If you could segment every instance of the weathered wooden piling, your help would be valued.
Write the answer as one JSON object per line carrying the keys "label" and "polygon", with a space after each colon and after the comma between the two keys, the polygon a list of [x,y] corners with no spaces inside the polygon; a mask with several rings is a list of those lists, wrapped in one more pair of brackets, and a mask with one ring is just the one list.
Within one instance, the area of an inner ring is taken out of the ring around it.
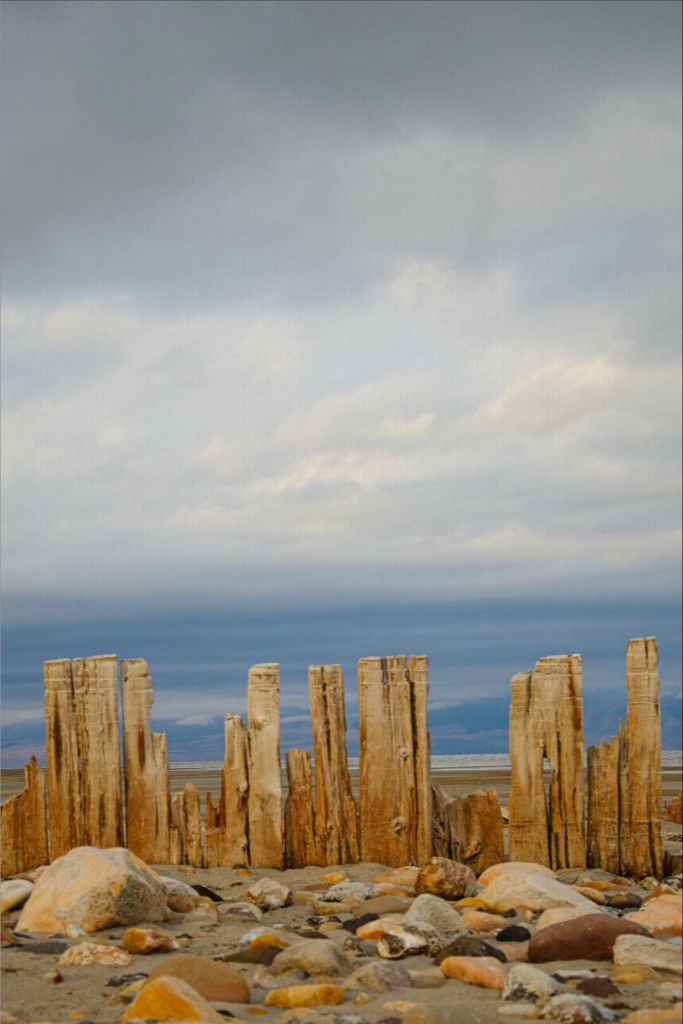
{"label": "weathered wooden piling", "polygon": [[279,665],[270,663],[253,666],[248,672],[248,724],[247,729],[248,799],[249,845],[250,861],[253,866],[280,868],[284,866],[283,826],[282,821],[282,793],[280,769]]}
{"label": "weathered wooden piling", "polygon": [[340,864],[356,862],[359,855],[357,813],[356,803],[352,794],[347,755],[344,686],[341,665],[318,665],[309,667],[308,682],[315,767],[315,829],[316,863],[323,865]]}
{"label": "weathered wooden piling", "polygon": [[431,845],[431,807],[428,738],[422,725],[422,707],[426,705],[427,683],[427,659],[412,659],[407,666],[405,657],[400,657],[362,659],[358,664],[358,696],[360,775],[360,851],[362,860],[374,860],[394,866],[422,861],[424,848]]}
{"label": "weathered wooden piling", "polygon": [[[585,862],[583,791],[583,733],[581,655],[540,658],[533,673],[516,674],[511,683],[510,734],[511,783],[509,804],[510,824],[510,859],[540,862],[558,868],[583,866]],[[543,779],[544,757],[549,763],[550,783],[547,799]]]}
{"label": "weathered wooden piling", "polygon": [[166,734],[151,732],[149,721],[153,698],[149,668],[144,659],[125,659],[121,664],[124,769],[126,793],[126,823],[128,848],[148,863],[164,864],[169,861],[170,794]]}
{"label": "weathered wooden piling", "polygon": [[243,723],[240,715],[226,715],[224,722],[225,748],[221,784],[221,794],[218,808],[209,813],[207,800],[206,833],[206,862],[208,867],[221,867],[249,863],[248,824],[248,795],[247,740]]}
{"label": "weathered wooden piling", "polygon": [[436,785],[432,787],[433,841],[433,852],[435,856],[447,857],[460,863],[466,864],[478,875],[492,865],[502,862],[505,858],[502,814],[500,804],[494,790],[478,791],[462,796],[449,797],[441,787]]}
{"label": "weathered wooden piling", "polygon": [[311,789],[311,757],[308,751],[296,749],[289,749],[286,755],[286,761],[288,784],[288,793],[285,805],[285,862],[287,867],[301,867],[316,864],[318,860]]}
{"label": "weathered wooden piling", "polygon": [[65,854],[71,849],[87,843],[83,823],[76,720],[74,703],[71,661],[66,658],[44,662],[47,795],[49,830],[49,851],[51,861]]}
{"label": "weathered wooden piling", "polygon": [[28,764],[24,766],[25,789],[11,797],[1,807],[1,861],[3,877],[25,871],[48,862],[48,847],[45,782],[43,772],[36,758],[32,756]]}

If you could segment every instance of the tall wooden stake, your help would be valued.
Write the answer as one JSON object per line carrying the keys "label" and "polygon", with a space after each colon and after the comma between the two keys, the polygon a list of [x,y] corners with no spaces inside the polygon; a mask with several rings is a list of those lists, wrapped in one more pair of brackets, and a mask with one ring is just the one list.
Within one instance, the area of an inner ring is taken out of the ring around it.
{"label": "tall wooden stake", "polygon": [[1,857],[3,878],[48,863],[48,855],[46,805],[44,776],[36,758],[32,756],[28,764],[24,766],[25,787],[21,792],[11,797],[1,807]]}
{"label": "tall wooden stake", "polygon": [[255,866],[280,868],[284,866],[281,771],[280,767],[279,664],[262,664],[250,668],[248,679],[248,770],[249,784],[248,801],[249,843],[251,863]]}
{"label": "tall wooden stake", "polygon": [[50,859],[53,860],[65,854],[71,849],[87,842],[83,821],[76,724],[73,693],[71,662],[67,659],[44,662],[47,790]]}
{"label": "tall wooden stake", "polygon": [[287,867],[302,867],[318,863],[313,814],[311,787],[311,757],[307,750],[289,749],[286,755],[286,760],[288,783],[288,793],[285,805],[285,846]]}

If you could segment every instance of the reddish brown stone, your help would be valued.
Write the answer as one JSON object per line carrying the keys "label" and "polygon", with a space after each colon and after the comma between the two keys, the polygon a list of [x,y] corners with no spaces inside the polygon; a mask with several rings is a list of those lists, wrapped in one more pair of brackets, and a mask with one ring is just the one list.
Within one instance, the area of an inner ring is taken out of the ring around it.
{"label": "reddish brown stone", "polygon": [[543,928],[532,936],[528,948],[529,962],[540,963],[558,960],[611,960],[614,943],[620,935],[631,934],[649,935],[647,930],[638,925],[635,932],[633,922],[606,914],[590,914]]}

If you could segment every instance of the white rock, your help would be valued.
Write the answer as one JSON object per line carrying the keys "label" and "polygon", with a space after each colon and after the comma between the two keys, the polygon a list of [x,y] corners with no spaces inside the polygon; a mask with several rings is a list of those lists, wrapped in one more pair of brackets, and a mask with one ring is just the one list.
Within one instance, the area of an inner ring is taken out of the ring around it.
{"label": "white rock", "polygon": [[166,893],[167,904],[171,910],[182,913],[187,913],[197,904],[199,897],[196,891],[189,885],[179,880],[166,876],[159,876]]}
{"label": "white rock", "polygon": [[552,997],[544,1006],[541,1014],[543,1019],[549,1019],[558,1021],[564,1024],[595,1024],[617,1020],[619,1015],[607,1007],[586,996],[581,996],[569,993],[564,993]]}
{"label": "white rock", "polygon": [[0,883],[0,912],[5,913],[21,905],[31,894],[34,888],[33,882],[23,879],[11,879]]}
{"label": "white rock", "polygon": [[[392,991],[397,988],[411,986],[411,976],[401,964],[384,961],[379,962],[375,960],[354,971],[343,983],[342,988],[346,991],[355,991],[367,989],[378,992]],[[439,973],[443,982],[443,974],[439,970]]]}
{"label": "white rock", "polygon": [[311,976],[319,975],[336,976],[342,974],[349,964],[348,958],[332,941],[323,939],[311,939],[297,942],[285,949],[275,957],[270,967],[271,974],[276,976],[294,970],[300,970]]}
{"label": "white rock", "polygon": [[543,1006],[548,999],[561,991],[561,987],[549,974],[538,968],[526,963],[518,963],[513,966],[507,976],[502,998],[507,1001],[517,1001],[532,1002]]}
{"label": "white rock", "polygon": [[366,900],[375,894],[375,886],[351,881],[345,881],[334,885],[324,892],[318,894],[318,898],[324,902],[342,902],[349,899],[362,900]]}
{"label": "white rock", "polygon": [[264,910],[270,910],[285,907],[293,900],[290,888],[277,880],[265,877],[249,886],[245,893],[245,899]]}
{"label": "white rock", "polygon": [[679,975],[683,974],[683,968],[680,949],[667,942],[641,935],[627,935],[619,935],[614,944],[613,955],[614,963],[619,965],[642,964],[658,970],[663,970]]}
{"label": "white rock", "polygon": [[479,896],[488,909],[504,913],[509,910],[524,907],[537,912],[553,907],[569,906],[588,909],[593,913],[605,911],[569,886],[562,883],[553,878],[530,871],[526,872],[515,871],[507,874],[500,874],[482,890]]}
{"label": "white rock", "polygon": [[447,901],[440,897],[425,893],[418,896],[412,903],[404,918],[404,925],[409,925],[426,923],[433,927],[444,936],[452,936],[463,932],[465,928],[461,915]]}

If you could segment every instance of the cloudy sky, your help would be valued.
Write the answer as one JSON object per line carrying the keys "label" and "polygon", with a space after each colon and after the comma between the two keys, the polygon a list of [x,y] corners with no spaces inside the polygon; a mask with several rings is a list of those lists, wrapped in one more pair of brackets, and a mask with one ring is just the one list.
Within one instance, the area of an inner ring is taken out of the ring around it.
{"label": "cloudy sky", "polygon": [[291,719],[304,719],[305,666],[318,660],[344,663],[351,704],[354,660],[370,654],[422,652],[432,655],[433,729],[482,750],[504,743],[504,722],[478,740],[477,699],[506,701],[509,676],[542,655],[577,650],[586,653],[585,690],[620,692],[627,637],[655,633],[660,640],[665,693],[680,695],[680,5],[672,2],[200,2],[4,2],[3,15],[4,260],[2,430],[5,748],[8,760],[41,743],[41,660],[105,652],[150,658],[157,697],[155,710],[182,755],[195,750],[202,728],[220,734],[221,715],[242,706],[247,666],[259,660],[280,660]]}

